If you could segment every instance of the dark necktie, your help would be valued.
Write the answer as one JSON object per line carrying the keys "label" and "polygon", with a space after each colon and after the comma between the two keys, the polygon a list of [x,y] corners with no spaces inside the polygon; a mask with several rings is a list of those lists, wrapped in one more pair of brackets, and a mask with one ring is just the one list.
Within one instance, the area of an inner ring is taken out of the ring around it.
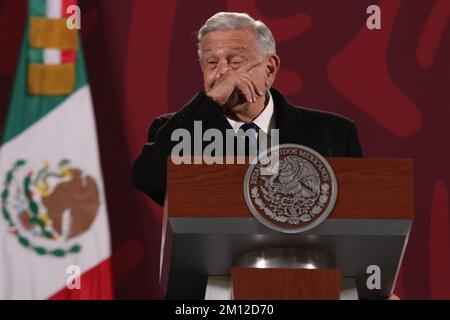
{"label": "dark necktie", "polygon": [[[259,127],[255,124],[253,122],[249,123],[246,123],[242,125],[241,125],[239,129],[241,129],[247,134],[249,142],[249,147],[252,148],[258,152],[258,137]],[[249,155],[248,150],[250,149],[246,147],[246,155]]]}

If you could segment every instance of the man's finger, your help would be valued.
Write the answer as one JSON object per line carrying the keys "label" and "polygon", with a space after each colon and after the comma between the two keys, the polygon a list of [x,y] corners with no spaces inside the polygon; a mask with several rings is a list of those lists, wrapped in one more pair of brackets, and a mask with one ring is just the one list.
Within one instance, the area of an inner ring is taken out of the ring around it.
{"label": "man's finger", "polygon": [[252,95],[252,101],[253,103],[256,102],[257,96],[259,96],[258,92],[257,94],[257,89],[253,80],[250,76],[247,75],[241,78],[245,80],[243,81],[246,81]]}
{"label": "man's finger", "polygon": [[256,94],[254,90],[254,88],[251,82],[252,81],[247,80],[246,81],[244,77],[243,81],[246,82],[249,91],[251,96],[251,100],[250,103],[254,103],[256,100]]}
{"label": "man's finger", "polygon": [[254,68],[258,66],[262,63],[262,60],[257,60],[256,62],[252,61],[249,62],[243,65],[236,70],[240,71],[243,71],[248,72]]}
{"label": "man's finger", "polygon": [[252,84],[254,88],[254,90],[258,96],[263,96],[264,94],[264,93],[257,85],[255,81],[251,76],[246,73],[241,73],[242,77],[243,77],[249,80]]}
{"label": "man's finger", "polygon": [[251,103],[253,99],[252,94],[249,83],[247,83],[244,79],[240,78],[238,78],[236,83],[237,87],[241,93],[245,96],[247,103]]}
{"label": "man's finger", "polygon": [[262,64],[262,60],[259,60],[258,62],[250,66],[247,70],[247,72],[248,72],[257,67],[261,65]]}

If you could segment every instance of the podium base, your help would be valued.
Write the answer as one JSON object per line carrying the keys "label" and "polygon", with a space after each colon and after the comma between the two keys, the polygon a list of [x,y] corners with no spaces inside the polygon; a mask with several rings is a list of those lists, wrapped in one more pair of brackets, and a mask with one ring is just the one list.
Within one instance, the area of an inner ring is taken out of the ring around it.
{"label": "podium base", "polygon": [[[208,279],[204,300],[232,300],[232,284],[230,276],[210,276]],[[355,281],[355,279],[351,277],[344,277],[341,281],[340,295],[339,300],[357,300],[359,299]]]}

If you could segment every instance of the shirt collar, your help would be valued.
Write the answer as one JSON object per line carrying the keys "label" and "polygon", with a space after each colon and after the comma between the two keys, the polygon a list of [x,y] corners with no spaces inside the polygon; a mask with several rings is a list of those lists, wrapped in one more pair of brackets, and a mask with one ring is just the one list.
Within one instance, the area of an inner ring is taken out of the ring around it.
{"label": "shirt collar", "polygon": [[[274,109],[274,104],[272,96],[270,92],[271,91],[267,91],[269,96],[269,100],[263,111],[262,111],[258,117],[253,120],[253,123],[257,125],[266,135],[270,136],[270,130],[275,128]],[[226,118],[231,126],[236,132],[245,122],[236,121],[227,117]]]}

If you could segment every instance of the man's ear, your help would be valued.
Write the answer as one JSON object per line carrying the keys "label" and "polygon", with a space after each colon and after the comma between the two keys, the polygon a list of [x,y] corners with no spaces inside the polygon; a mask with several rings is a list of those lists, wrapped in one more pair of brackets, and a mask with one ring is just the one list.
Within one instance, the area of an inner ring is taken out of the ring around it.
{"label": "man's ear", "polygon": [[273,83],[275,80],[278,70],[280,66],[280,59],[277,55],[273,55],[268,58],[268,60],[266,66],[266,87],[271,87]]}

